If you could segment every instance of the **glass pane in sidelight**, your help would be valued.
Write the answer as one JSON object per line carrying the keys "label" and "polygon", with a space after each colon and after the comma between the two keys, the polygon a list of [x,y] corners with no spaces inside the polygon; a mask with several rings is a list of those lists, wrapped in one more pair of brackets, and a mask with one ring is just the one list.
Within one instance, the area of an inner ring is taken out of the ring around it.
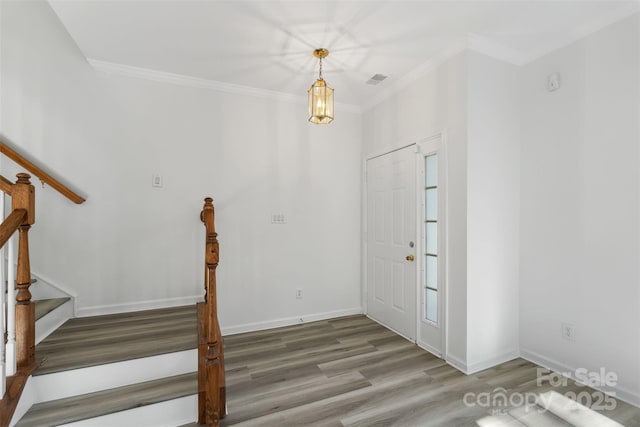
{"label": "glass pane in sidelight", "polygon": [[438,295],[437,291],[434,291],[430,289],[426,289],[425,300],[426,298],[425,305],[426,308],[425,312],[425,316],[427,320],[437,323],[438,321]]}
{"label": "glass pane in sidelight", "polygon": [[432,288],[437,289],[438,285],[437,280],[437,256],[426,255],[425,271],[425,286]]}
{"label": "glass pane in sidelight", "polygon": [[425,161],[425,184],[427,187],[436,186],[437,184],[437,154],[426,156]]}
{"label": "glass pane in sidelight", "polygon": [[437,254],[437,223],[426,223],[426,234],[425,239],[426,243],[425,248],[426,246],[426,253],[433,254]]}
{"label": "glass pane in sidelight", "polygon": [[437,188],[430,188],[425,191],[425,220],[437,220]]}

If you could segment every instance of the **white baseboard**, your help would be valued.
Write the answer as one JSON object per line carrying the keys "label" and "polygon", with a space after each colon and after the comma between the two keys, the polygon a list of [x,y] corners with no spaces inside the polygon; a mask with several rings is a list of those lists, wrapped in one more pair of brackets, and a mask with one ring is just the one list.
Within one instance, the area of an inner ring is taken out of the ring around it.
{"label": "white baseboard", "polygon": [[467,369],[465,373],[469,375],[485,370],[520,357],[520,353],[518,349],[514,349],[482,361],[469,364],[466,365]]}
{"label": "white baseboard", "polygon": [[548,358],[537,353],[526,349],[521,349],[521,357],[526,360],[550,370],[557,372],[564,372],[573,371],[573,368],[565,364],[560,362],[553,359]]}
{"label": "white baseboard", "polygon": [[[318,313],[304,314],[297,316],[244,324],[227,326],[221,325],[221,331],[223,335],[231,335],[299,324],[345,316],[362,314],[362,307],[355,307],[349,309]],[[180,306],[189,305],[202,301],[203,295],[166,299],[162,299],[127,303],[96,306],[82,307],[78,308],[76,312],[78,317],[83,317],[130,312]]]}
{"label": "white baseboard", "polygon": [[362,314],[362,307],[355,307],[349,309],[320,313],[310,314],[306,314],[294,317],[290,317],[238,325],[225,326],[221,326],[221,331],[223,336],[269,329],[287,326],[334,318],[346,316]]}
{"label": "white baseboard", "polygon": [[45,338],[52,333],[68,320],[74,317],[74,299],[72,296],[69,301],[65,302],[62,306],[58,307],[54,310],[36,321],[35,330],[36,345],[40,343]]}
{"label": "white baseboard", "polygon": [[[566,364],[540,354],[533,351],[521,348],[520,353],[520,357],[533,363],[560,374],[568,377],[574,380],[573,375],[565,375],[568,373],[575,373],[578,367],[573,367]],[[611,388],[615,391],[615,398],[623,401],[637,407],[640,407],[640,393],[639,393],[617,385]],[[604,393],[608,393],[608,391],[598,387],[591,387]]]}
{"label": "white baseboard", "polygon": [[196,422],[198,411],[198,398],[196,393],[185,397],[170,400],[110,414],[102,416],[62,425],[61,427],[104,427],[125,426],[148,427],[173,427]]}
{"label": "white baseboard", "polygon": [[204,299],[202,294],[197,296],[191,296],[171,298],[132,302],[84,307],[78,307],[76,313],[78,317],[87,317],[91,316],[113,314],[130,312],[172,307],[188,305],[194,304]]}
{"label": "white baseboard", "polygon": [[485,370],[520,357],[520,353],[519,350],[515,349],[482,361],[473,363],[470,364],[455,356],[450,354],[447,355],[445,360],[450,365],[467,375],[471,375],[478,372]]}
{"label": "white baseboard", "polygon": [[36,392],[32,403],[43,402],[100,391],[197,371],[197,349],[193,349],[113,363],[82,368],[35,376],[31,379]]}
{"label": "white baseboard", "polygon": [[467,364],[460,358],[451,354],[447,354],[445,360],[447,363],[456,369],[463,373],[467,374]]}

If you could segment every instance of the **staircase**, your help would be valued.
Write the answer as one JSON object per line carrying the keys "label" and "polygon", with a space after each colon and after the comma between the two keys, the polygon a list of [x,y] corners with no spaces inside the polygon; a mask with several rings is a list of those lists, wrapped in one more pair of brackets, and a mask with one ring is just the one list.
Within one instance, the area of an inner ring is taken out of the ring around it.
{"label": "staircase", "polygon": [[[0,222],[0,335],[4,336],[0,344],[0,426],[99,425],[172,426],[198,421],[216,427],[226,412],[223,345],[217,318],[215,271],[218,263],[218,246],[212,199],[207,197],[200,218],[206,228],[204,302],[193,306],[75,319],[74,299],[53,286],[53,295],[36,295],[30,267],[29,230],[35,223],[35,190],[29,174],[20,172],[15,183],[0,175],[0,206],[5,207],[5,196],[11,197],[11,212]],[[42,182],[78,205],[86,200],[53,177],[14,148],[0,141],[0,153],[35,175]]]}
{"label": "staircase", "polygon": [[197,416],[197,328],[196,307],[196,305],[129,313],[70,319],[36,346],[36,358],[42,361],[27,384],[11,424],[17,426],[56,426],[60,425],[121,426],[175,426],[193,422]]}
{"label": "staircase", "polygon": [[[29,378],[37,366],[35,355],[35,344],[67,318],[74,314],[71,300],[61,301],[49,301],[40,304],[40,327],[36,326],[36,305],[30,288],[32,283],[29,248],[29,231],[35,223],[35,187],[31,182],[31,175],[24,172],[16,173],[17,180],[13,182],[0,175],[0,279],[0,334],[3,338],[0,343],[0,424],[4,427],[9,425]],[[65,197],[77,204],[81,204],[86,200],[36,164],[18,149],[0,140],[0,153],[14,162],[18,167],[23,168],[35,175],[41,182],[43,186],[48,185]],[[9,212],[5,212],[6,196],[11,199]],[[43,298],[50,300],[60,298],[56,296],[52,298]]]}

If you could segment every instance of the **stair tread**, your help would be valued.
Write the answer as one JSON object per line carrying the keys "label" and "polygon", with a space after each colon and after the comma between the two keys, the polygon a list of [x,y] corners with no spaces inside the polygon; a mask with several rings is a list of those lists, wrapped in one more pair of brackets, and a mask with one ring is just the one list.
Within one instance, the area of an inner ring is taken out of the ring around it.
{"label": "stair tread", "polygon": [[73,397],[40,403],[33,405],[16,425],[18,427],[53,426],[97,417],[191,395],[197,394],[197,372],[190,373],[87,394]]}
{"label": "stair tread", "polygon": [[146,357],[197,348],[197,328],[196,305],[177,307],[138,312],[70,319],[36,346],[36,355],[44,361],[33,375],[38,375]]}
{"label": "stair tread", "polygon": [[70,300],[70,297],[62,297],[60,298],[53,298],[37,300],[34,300],[35,306],[35,319],[37,320],[43,317],[65,303]]}

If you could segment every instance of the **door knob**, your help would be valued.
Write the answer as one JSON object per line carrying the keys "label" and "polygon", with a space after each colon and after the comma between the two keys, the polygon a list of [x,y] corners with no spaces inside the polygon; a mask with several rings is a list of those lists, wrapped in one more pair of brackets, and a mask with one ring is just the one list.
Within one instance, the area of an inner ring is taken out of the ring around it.
{"label": "door knob", "polygon": [[407,255],[406,258],[406,260],[410,261],[414,261],[414,255]]}

